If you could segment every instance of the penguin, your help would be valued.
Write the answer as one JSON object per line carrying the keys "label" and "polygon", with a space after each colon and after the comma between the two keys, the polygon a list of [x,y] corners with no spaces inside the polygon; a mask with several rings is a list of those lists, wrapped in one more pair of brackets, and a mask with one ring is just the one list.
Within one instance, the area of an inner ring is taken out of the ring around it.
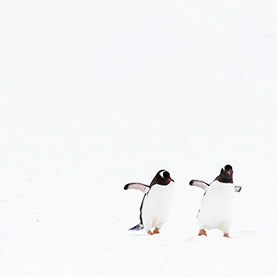
{"label": "penguin", "polygon": [[233,169],[231,165],[227,164],[224,168],[221,169],[220,173],[214,180],[211,184],[198,180],[192,180],[188,183],[192,186],[196,186],[201,188],[205,190],[204,194],[201,201],[201,206],[199,210],[197,215],[197,219],[199,227],[199,231],[198,236],[207,235],[205,229],[217,229],[222,231],[224,236],[229,238],[229,235],[232,222],[234,202],[234,193],[242,190],[241,186],[234,186],[233,179]]}
{"label": "penguin", "polygon": [[163,169],[163,170],[158,171],[149,186],[141,183],[129,183],[124,186],[124,190],[133,189],[141,190],[144,194],[140,208],[140,223],[137,225],[128,230],[140,230],[144,228],[146,232],[150,235],[159,234],[159,231],[168,219],[171,208],[173,202],[174,188],[173,184],[174,180],[172,179],[169,172]]}

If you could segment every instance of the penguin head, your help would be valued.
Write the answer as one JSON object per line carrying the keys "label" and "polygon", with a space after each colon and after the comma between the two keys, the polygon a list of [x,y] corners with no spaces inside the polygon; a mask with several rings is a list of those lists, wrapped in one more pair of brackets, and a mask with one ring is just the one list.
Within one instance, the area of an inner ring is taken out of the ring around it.
{"label": "penguin head", "polygon": [[169,172],[165,170],[160,170],[155,176],[150,185],[151,186],[156,185],[154,184],[163,185],[167,185],[171,182],[175,182],[174,181],[171,177]]}
{"label": "penguin head", "polygon": [[228,174],[225,176],[232,176],[233,172],[232,166],[228,164],[228,165],[225,166],[224,169],[225,174]]}
{"label": "penguin head", "polygon": [[227,164],[223,169],[222,167],[220,174],[216,179],[217,180],[221,182],[228,183],[233,183],[233,169],[231,165]]}

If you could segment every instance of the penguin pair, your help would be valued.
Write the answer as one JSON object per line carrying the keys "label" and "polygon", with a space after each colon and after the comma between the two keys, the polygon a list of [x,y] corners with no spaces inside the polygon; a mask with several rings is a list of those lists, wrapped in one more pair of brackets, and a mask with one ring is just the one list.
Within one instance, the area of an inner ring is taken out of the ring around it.
{"label": "penguin pair", "polygon": [[[233,181],[233,171],[232,166],[226,165],[211,184],[197,180],[191,180],[189,184],[192,186],[196,186],[205,190],[197,217],[199,228],[199,236],[203,235],[207,236],[205,229],[218,229],[222,231],[225,237],[229,237],[230,228],[231,228],[233,208],[234,204],[234,192],[240,192],[241,188],[240,186],[234,186]],[[128,230],[140,230],[144,228],[146,232],[150,235],[158,234],[161,227],[165,224],[168,219],[173,201],[174,185],[171,183],[175,181],[171,177],[168,171],[164,170],[160,170],[155,176],[149,186],[141,183],[130,183],[124,186],[124,190],[135,189],[142,191],[144,195],[140,208],[140,223]]]}

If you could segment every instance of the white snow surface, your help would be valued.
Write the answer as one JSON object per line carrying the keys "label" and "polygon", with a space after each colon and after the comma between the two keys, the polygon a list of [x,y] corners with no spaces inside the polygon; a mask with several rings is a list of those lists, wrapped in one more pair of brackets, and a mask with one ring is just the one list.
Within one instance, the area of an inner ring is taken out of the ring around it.
{"label": "white snow surface", "polygon": [[[0,277],[111,276],[252,276],[275,276],[277,271],[276,248],[277,183],[275,174],[277,151],[277,108],[277,22],[275,1],[218,1],[182,1],[178,0],[120,1],[1,1],[0,6],[0,225]],[[199,237],[196,216],[204,190],[189,186],[189,181],[196,178],[210,183],[227,163],[233,166],[235,184],[242,186],[242,191],[235,194],[235,210],[230,239],[223,238],[220,231],[208,231],[208,237]],[[160,169],[167,169],[175,181],[175,197],[169,220],[158,235],[150,236],[143,231],[131,232],[127,230],[139,222],[139,208],[143,194],[138,191],[123,191],[124,184],[135,181],[148,184]]]}

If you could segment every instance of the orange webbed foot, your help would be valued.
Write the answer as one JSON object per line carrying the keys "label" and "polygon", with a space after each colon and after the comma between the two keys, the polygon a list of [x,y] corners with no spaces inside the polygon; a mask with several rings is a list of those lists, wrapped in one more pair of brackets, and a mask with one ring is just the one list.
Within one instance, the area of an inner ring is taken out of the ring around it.
{"label": "orange webbed foot", "polygon": [[160,233],[158,228],[156,227],[154,231],[153,230],[153,234],[159,234]]}
{"label": "orange webbed foot", "polygon": [[160,233],[158,228],[156,227],[153,232],[150,230],[146,232],[150,235],[159,234]]}
{"label": "orange webbed foot", "polygon": [[198,232],[198,236],[202,236],[203,235],[207,236],[207,234],[205,230],[204,229],[200,229],[199,234]]}

